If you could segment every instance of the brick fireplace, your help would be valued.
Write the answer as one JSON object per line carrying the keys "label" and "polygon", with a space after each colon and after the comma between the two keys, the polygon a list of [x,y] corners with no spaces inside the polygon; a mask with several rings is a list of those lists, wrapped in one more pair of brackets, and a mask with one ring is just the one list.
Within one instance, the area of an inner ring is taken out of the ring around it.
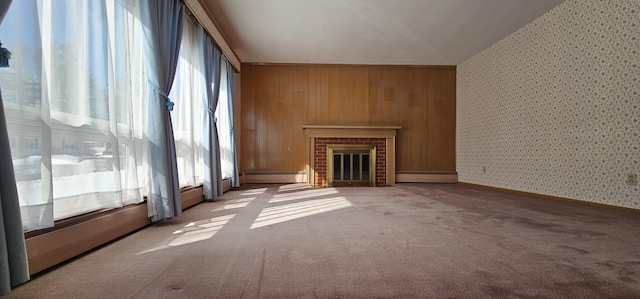
{"label": "brick fireplace", "polygon": [[333,157],[327,157],[327,151],[328,147],[353,147],[356,145],[366,145],[375,148],[375,161],[374,168],[370,170],[374,172],[372,176],[375,182],[375,186],[391,186],[395,184],[395,138],[397,130],[402,127],[396,126],[377,126],[373,125],[359,126],[304,125],[304,128],[307,139],[307,163],[308,183],[314,186],[327,186],[331,185],[331,176],[327,172],[327,168],[329,161]]}

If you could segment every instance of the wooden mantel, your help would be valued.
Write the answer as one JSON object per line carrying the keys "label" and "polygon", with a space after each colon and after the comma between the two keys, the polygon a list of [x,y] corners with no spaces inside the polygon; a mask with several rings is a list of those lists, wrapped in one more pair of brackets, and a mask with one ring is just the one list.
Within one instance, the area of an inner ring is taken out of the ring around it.
{"label": "wooden mantel", "polygon": [[401,129],[401,126],[391,125],[303,125],[306,138],[307,160],[306,158],[307,182],[315,186],[315,144],[316,138],[384,138],[386,141],[386,185],[391,186],[395,185],[395,146],[397,130]]}
{"label": "wooden mantel", "polygon": [[396,130],[401,129],[401,126],[385,125],[303,125],[305,132],[308,137],[333,137],[356,138],[391,138],[396,136]]}

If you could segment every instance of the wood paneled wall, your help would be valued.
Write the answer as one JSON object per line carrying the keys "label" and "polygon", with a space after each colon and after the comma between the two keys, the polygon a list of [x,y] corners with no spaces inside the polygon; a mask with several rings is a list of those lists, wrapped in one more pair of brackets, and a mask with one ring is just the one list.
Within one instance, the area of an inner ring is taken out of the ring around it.
{"label": "wood paneled wall", "polygon": [[302,126],[306,124],[331,125],[355,125],[370,124],[402,126],[397,135],[397,171],[455,171],[455,127],[456,67],[345,66],[309,65],[261,65],[243,64],[241,78],[241,100],[240,167],[242,172],[261,171],[301,171],[305,169],[305,140]]}

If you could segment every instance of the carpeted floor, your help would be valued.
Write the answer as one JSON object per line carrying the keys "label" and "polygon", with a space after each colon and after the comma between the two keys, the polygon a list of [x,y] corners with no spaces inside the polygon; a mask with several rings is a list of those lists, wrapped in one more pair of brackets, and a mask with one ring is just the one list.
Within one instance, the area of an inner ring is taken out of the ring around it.
{"label": "carpeted floor", "polygon": [[529,197],[461,185],[409,184],[377,188],[311,188],[306,184],[286,185],[245,185],[239,190],[228,192],[217,202],[201,204],[184,212],[180,217],[149,227],[56,268],[15,289],[6,298],[288,298],[292,297],[309,298],[582,298],[640,297],[640,211],[635,211]]}

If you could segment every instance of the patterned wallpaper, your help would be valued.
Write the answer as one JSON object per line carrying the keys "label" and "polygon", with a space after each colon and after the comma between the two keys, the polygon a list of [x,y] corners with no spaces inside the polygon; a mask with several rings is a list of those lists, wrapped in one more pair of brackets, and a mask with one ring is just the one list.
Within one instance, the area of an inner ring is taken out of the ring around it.
{"label": "patterned wallpaper", "polygon": [[542,16],[457,67],[457,169],[460,181],[496,187],[640,209],[640,187],[627,184],[627,173],[640,174],[640,0],[568,0]]}

